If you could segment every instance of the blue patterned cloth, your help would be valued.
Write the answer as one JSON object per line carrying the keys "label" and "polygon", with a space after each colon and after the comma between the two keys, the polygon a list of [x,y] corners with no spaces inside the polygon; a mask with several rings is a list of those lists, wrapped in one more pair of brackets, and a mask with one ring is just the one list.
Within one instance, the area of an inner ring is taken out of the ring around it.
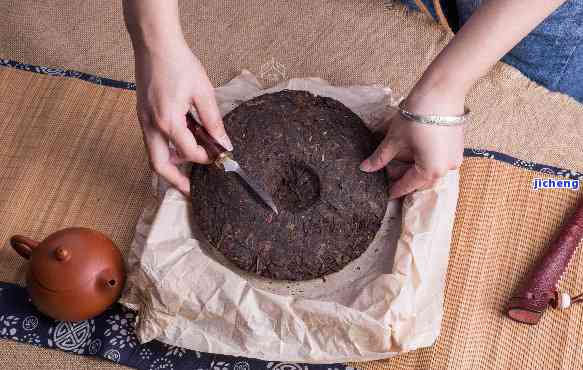
{"label": "blue patterned cloth", "polygon": [[155,341],[139,345],[134,329],[136,314],[117,303],[101,315],[93,319],[77,322],[55,321],[39,313],[32,304],[25,289],[16,285],[0,282],[0,338],[21,342],[36,346],[57,349],[81,355],[95,356],[138,369],[147,370],[322,370],[354,370],[343,364],[320,365],[262,361],[248,358],[212,354],[189,350]]}
{"label": "blue patterned cloth", "polygon": [[[583,103],[583,0],[568,0],[549,16],[507,54],[503,57],[502,61],[513,66],[522,72],[527,77],[551,90],[564,93]],[[458,27],[463,25],[484,0],[455,0],[459,22]],[[422,0],[432,14],[436,18],[432,0]],[[404,4],[413,9],[418,10],[414,0],[401,0]],[[445,5],[448,1],[442,0],[441,4],[444,9],[448,9]]]}

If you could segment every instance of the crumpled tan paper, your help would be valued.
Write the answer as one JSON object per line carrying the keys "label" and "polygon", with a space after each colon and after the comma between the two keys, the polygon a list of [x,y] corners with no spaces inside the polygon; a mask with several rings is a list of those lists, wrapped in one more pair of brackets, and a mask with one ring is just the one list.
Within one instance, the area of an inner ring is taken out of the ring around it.
{"label": "crumpled tan paper", "polygon": [[[205,241],[191,225],[189,200],[154,176],[154,193],[139,220],[128,260],[129,270],[128,282],[121,301],[124,305],[139,311],[137,333],[141,343],[156,339],[166,343],[199,351],[253,357],[267,360],[299,362],[340,362],[379,359],[433,344],[438,335],[442,316],[444,282],[458,191],[458,171],[451,171],[434,188],[409,195],[402,201],[389,202],[383,223],[373,242],[363,255],[340,271],[325,278],[303,282],[272,282],[234,268]],[[387,106],[397,104],[389,89],[375,86],[334,87],[319,79],[293,79],[265,90],[250,72],[244,70],[241,75],[216,90],[217,101],[223,115],[244,101],[261,94],[286,89],[297,89],[335,98],[357,113],[370,128],[380,127],[387,112]]]}

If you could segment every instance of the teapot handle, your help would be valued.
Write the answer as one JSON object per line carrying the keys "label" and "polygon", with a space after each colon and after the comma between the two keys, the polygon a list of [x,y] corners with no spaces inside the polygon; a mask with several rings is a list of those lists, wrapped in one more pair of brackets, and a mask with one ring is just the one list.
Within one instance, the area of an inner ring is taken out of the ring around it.
{"label": "teapot handle", "polygon": [[11,236],[10,243],[13,249],[21,256],[26,259],[30,259],[31,254],[33,249],[37,247],[40,243],[39,242],[24,236],[20,235]]}

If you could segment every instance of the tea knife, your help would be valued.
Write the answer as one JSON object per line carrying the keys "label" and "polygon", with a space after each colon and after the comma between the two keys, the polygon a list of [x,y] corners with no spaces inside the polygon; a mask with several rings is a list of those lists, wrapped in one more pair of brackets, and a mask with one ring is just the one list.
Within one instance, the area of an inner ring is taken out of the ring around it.
{"label": "tea knife", "polygon": [[216,166],[226,172],[235,172],[244,183],[277,215],[278,211],[271,196],[260,186],[258,185],[256,181],[249,177],[234,158],[232,153],[226,149],[210,136],[204,127],[196,121],[190,112],[186,116],[188,128],[193,134],[198,144],[205,148],[209,156]]}

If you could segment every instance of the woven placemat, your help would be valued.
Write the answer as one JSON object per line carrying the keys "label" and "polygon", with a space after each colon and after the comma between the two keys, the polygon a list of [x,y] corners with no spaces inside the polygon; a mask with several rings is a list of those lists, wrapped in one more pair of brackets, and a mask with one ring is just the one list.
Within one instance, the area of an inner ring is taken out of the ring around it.
{"label": "woven placemat", "polygon": [[[212,82],[217,86],[235,77],[244,68],[261,77],[263,83],[270,84],[292,77],[321,77],[337,85],[369,84],[378,83],[389,85],[399,95],[406,94],[428,65],[451,38],[438,25],[419,13],[406,11],[399,1],[363,0],[338,1],[332,0],[317,1],[307,0],[285,1],[257,0],[238,1],[218,0],[181,1],[182,25],[188,42],[207,69]],[[133,52],[123,21],[121,1],[84,1],[73,6],[67,1],[3,0],[0,4],[0,57],[30,64],[70,69],[126,81],[134,81]],[[583,106],[560,94],[550,94],[507,65],[500,63],[477,83],[469,96],[468,103],[474,114],[466,136],[466,147],[490,149],[533,161],[583,171],[583,158],[579,138],[583,136]]]}
{"label": "woven placemat", "polygon": [[[466,158],[462,166],[460,182],[460,192],[446,280],[444,315],[440,337],[434,347],[419,350],[388,360],[356,365],[362,369],[573,369],[583,366],[583,351],[579,350],[583,337],[583,306],[576,305],[565,311],[549,310],[537,326],[518,324],[504,316],[503,311],[511,294],[537,260],[575,206],[583,197],[583,191],[561,190],[531,190],[532,178],[541,177],[541,173],[522,169],[500,161],[477,158]],[[559,288],[570,293],[583,291],[583,267],[580,250],[575,256]]]}
{"label": "woven placemat", "polygon": [[[76,80],[59,78],[4,68],[0,69],[0,280],[24,284],[26,261],[12,251],[8,244],[9,236],[18,233],[40,239],[61,228],[69,226],[87,226],[107,233],[125,253],[128,247],[150,183],[150,172],[134,110],[136,96],[130,91],[108,88]],[[0,369],[88,369],[98,367],[105,369],[121,368],[115,364],[61,352],[33,347],[7,341],[0,341]]]}
{"label": "woven placemat", "polygon": [[[106,87],[71,78],[55,77],[0,67],[0,252],[0,280],[23,284],[26,262],[10,249],[6,241],[12,234],[21,233],[39,239],[62,227],[76,225],[95,228],[109,234],[125,253],[132,237],[133,230],[149,187],[149,170],[134,110],[135,98],[131,91]],[[461,171],[461,191],[456,217],[447,281],[445,312],[442,335],[434,347],[417,351],[389,360],[356,365],[365,369],[434,369],[515,368],[519,363],[522,369],[571,368],[583,361],[578,345],[583,338],[582,305],[563,312],[549,312],[537,327],[522,326],[503,317],[502,308],[513,289],[544,248],[581,196],[581,192],[562,190],[532,191],[530,181],[541,174],[488,158],[466,158]],[[84,368],[115,368],[112,364],[0,340],[1,368],[53,369]],[[583,289],[579,278],[582,267],[578,253],[561,286],[573,292]]]}

